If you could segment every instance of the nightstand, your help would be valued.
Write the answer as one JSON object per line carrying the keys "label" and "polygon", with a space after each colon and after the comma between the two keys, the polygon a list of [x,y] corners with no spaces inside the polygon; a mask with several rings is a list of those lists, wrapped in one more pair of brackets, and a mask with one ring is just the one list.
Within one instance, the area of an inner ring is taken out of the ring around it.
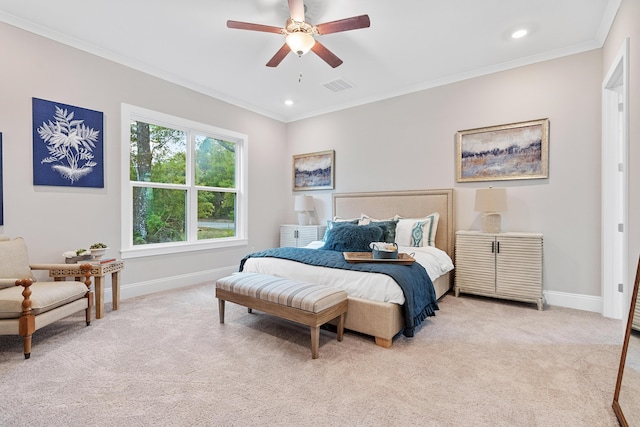
{"label": "nightstand", "polygon": [[536,303],[539,310],[543,309],[542,263],[543,259],[543,235],[535,233],[486,233],[471,231],[457,231],[456,236],[455,261],[455,295],[462,293],[467,293],[491,297]]}
{"label": "nightstand", "polygon": [[280,247],[303,247],[314,241],[318,241],[323,239],[326,228],[326,226],[320,225],[308,225],[304,226],[300,225],[280,225]]}

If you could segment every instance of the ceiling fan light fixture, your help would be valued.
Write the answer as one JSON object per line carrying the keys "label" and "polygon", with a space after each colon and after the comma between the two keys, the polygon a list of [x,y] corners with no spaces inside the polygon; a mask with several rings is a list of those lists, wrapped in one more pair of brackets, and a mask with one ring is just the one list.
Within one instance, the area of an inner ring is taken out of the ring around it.
{"label": "ceiling fan light fixture", "polygon": [[310,34],[300,31],[289,33],[286,38],[286,43],[292,51],[301,56],[307,53],[314,46],[315,42],[314,37]]}

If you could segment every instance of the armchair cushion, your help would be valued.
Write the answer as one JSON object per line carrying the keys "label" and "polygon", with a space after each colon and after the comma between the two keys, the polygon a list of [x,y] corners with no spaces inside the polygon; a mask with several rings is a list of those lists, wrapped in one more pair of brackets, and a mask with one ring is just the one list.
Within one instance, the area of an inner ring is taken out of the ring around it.
{"label": "armchair cushion", "polygon": [[0,289],[11,287],[14,287],[17,280],[21,280],[17,278],[0,278]]}
{"label": "armchair cushion", "polygon": [[29,266],[28,255],[26,245],[22,238],[17,238],[12,240],[0,240],[0,279],[12,279],[13,283],[8,283],[4,280],[0,281],[0,289],[15,286],[15,280],[33,277],[32,272]]}
{"label": "armchair cushion", "polygon": [[[84,297],[88,291],[86,285],[80,282],[72,281],[60,281],[56,282],[38,282],[34,283],[29,287],[32,291],[30,298],[32,302],[32,314],[37,315]],[[6,319],[19,318],[22,312],[22,303],[23,299],[22,292],[25,289],[21,286],[14,286],[11,288],[0,289],[0,319]]]}

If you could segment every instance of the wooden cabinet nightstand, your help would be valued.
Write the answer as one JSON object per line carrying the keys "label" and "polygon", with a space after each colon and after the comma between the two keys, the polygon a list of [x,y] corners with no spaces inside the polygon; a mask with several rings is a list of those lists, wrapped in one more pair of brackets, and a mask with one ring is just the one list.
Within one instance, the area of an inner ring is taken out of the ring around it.
{"label": "wooden cabinet nightstand", "polygon": [[280,225],[280,247],[303,247],[314,241],[318,241],[323,239],[326,228],[326,226],[318,225],[309,225],[305,226],[297,225]]}
{"label": "wooden cabinet nightstand", "polygon": [[499,233],[495,234],[470,231],[458,231],[456,235],[455,262],[455,295],[458,296],[461,292],[499,298],[536,303],[539,310],[543,310],[542,277],[543,243],[543,235],[535,233]]}

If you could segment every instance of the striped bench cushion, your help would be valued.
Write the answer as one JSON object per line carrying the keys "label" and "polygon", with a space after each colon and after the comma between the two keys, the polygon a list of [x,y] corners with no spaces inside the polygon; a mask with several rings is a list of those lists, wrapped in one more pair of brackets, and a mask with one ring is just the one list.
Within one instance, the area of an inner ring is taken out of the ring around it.
{"label": "striped bench cushion", "polygon": [[230,292],[255,298],[313,313],[318,313],[346,299],[348,295],[345,291],[310,283],[296,281],[289,279],[254,273],[237,273],[217,280],[216,287]]}

